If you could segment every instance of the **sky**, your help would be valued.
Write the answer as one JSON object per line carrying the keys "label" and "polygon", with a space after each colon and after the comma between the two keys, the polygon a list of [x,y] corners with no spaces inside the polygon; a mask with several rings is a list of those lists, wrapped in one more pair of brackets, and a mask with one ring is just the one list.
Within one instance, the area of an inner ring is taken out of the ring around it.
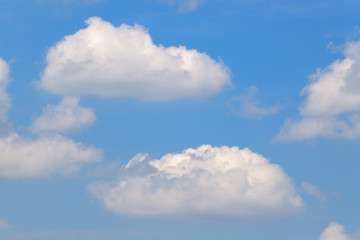
{"label": "sky", "polygon": [[360,15],[360,2],[353,0],[137,0],[125,1],[103,0],[0,0],[0,239],[5,240],[81,240],[146,239],[202,240],[229,239],[254,240],[360,240],[360,173]]}

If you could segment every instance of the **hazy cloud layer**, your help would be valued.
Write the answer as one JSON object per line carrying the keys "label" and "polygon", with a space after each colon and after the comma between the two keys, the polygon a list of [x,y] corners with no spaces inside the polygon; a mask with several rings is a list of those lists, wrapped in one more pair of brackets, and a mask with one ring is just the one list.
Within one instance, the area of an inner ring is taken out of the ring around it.
{"label": "hazy cloud layer", "polygon": [[96,182],[88,185],[88,191],[101,200],[104,207],[108,210],[119,214],[142,215],[177,214],[213,214],[247,216],[261,216],[271,214],[280,215],[293,213],[303,208],[302,199],[296,194],[293,183],[278,165],[272,164],[262,156],[247,149],[241,150],[237,147],[213,147],[208,144],[195,149],[189,148],[178,154],[168,154],[157,160],[149,160],[147,154],[137,154],[124,169],[117,179],[112,182]]}
{"label": "hazy cloud layer", "polygon": [[329,225],[322,233],[319,239],[320,240],[360,240],[360,232],[354,235],[350,235],[345,232],[345,227],[335,222],[333,222],[329,224]]}
{"label": "hazy cloud layer", "polygon": [[271,106],[262,104],[257,98],[258,87],[252,86],[247,89],[245,93],[242,94],[231,102],[230,106],[233,113],[247,119],[259,119],[278,113],[282,106],[278,103]]}
{"label": "hazy cloud layer", "polygon": [[51,173],[68,174],[77,172],[84,163],[90,163],[100,161],[102,157],[102,151],[96,148],[84,146],[83,144],[74,142],[74,141],[58,135],[46,137],[41,137],[35,140],[25,139],[14,133],[13,133],[7,137],[0,138],[0,150],[1,154],[0,163],[0,176],[12,178],[20,177],[34,177],[51,174]]}
{"label": "hazy cloud layer", "polygon": [[96,119],[95,115],[92,109],[88,108],[81,107],[79,104],[79,99],[75,97],[65,97],[60,104],[55,106],[49,105],[43,110],[43,114],[39,117],[34,120],[31,129],[34,132],[41,132],[52,131],[65,132],[77,129],[88,126],[94,123]]}
{"label": "hazy cloud layer", "polygon": [[47,65],[42,75],[39,86],[44,89],[54,94],[79,96],[85,94],[95,95],[103,97],[126,97],[147,100],[168,100],[180,98],[198,98],[211,96],[221,91],[227,85],[231,83],[228,69],[223,63],[215,61],[204,53],[200,53],[194,49],[190,50],[183,46],[173,47],[156,46],[145,28],[139,25],[129,26],[124,24],[118,27],[97,17],[92,17],[86,21],[88,27],[68,36],[49,49],[46,57]]}
{"label": "hazy cloud layer", "polygon": [[289,120],[285,123],[276,139],[279,140],[303,140],[317,137],[330,138],[345,138],[352,139],[360,136],[360,41],[356,42],[349,42],[345,45],[343,53],[346,57],[342,60],[337,60],[324,69],[320,70],[312,76],[310,84],[303,89],[302,94],[306,96],[300,108],[301,118],[295,121]]}

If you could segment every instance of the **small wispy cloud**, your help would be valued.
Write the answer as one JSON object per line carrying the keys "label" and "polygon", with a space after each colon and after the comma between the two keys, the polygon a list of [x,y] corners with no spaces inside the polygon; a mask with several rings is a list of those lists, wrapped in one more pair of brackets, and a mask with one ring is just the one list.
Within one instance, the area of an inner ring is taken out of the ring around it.
{"label": "small wispy cloud", "polygon": [[181,9],[187,11],[193,11],[195,10],[207,0],[158,0],[161,2],[166,3],[171,6],[177,6]]}
{"label": "small wispy cloud", "polygon": [[7,220],[3,219],[0,219],[0,229],[9,228],[10,226],[10,225]]}
{"label": "small wispy cloud", "polygon": [[8,93],[7,92],[7,86],[11,80],[10,77],[10,67],[8,63],[0,57],[0,137],[9,133],[11,127],[9,122],[8,124],[8,120],[7,115],[8,111],[11,106],[11,101]]}
{"label": "small wispy cloud", "polygon": [[239,96],[234,98],[229,104],[229,106],[233,113],[242,117],[246,119],[254,119],[258,120],[268,116],[273,115],[279,112],[283,107],[283,105],[279,103],[273,105],[269,105],[261,103],[257,96],[258,92],[258,88],[255,86],[250,86],[246,91]]}
{"label": "small wispy cloud", "polygon": [[306,194],[311,195],[315,197],[319,200],[324,201],[326,201],[326,197],[325,193],[321,191],[318,187],[312,184],[304,182],[303,184],[302,182],[302,189]]}
{"label": "small wispy cloud", "polygon": [[95,115],[92,109],[83,107],[79,105],[79,99],[75,97],[65,97],[60,104],[55,106],[49,105],[43,109],[43,114],[35,119],[34,120],[32,126],[30,127],[32,131],[38,133],[50,131],[59,132],[66,132],[78,129],[89,126],[94,123],[96,119]]}
{"label": "small wispy cloud", "polygon": [[9,64],[2,59],[0,57],[0,123],[2,122],[6,122],[7,120],[7,113],[11,105],[9,96],[7,92],[6,93],[6,88],[10,81],[9,71],[10,72]]}
{"label": "small wispy cloud", "polygon": [[75,2],[80,2],[88,4],[97,3],[104,1],[102,0],[62,0],[63,3],[67,4]]}

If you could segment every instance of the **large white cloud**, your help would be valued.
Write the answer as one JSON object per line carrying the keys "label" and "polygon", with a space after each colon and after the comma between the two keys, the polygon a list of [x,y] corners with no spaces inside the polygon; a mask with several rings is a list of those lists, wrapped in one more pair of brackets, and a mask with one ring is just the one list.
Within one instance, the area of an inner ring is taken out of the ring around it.
{"label": "large white cloud", "polygon": [[140,25],[130,26],[124,24],[118,27],[97,17],[92,17],[86,21],[88,27],[68,36],[49,49],[46,57],[47,65],[41,77],[39,86],[52,93],[63,95],[80,95],[87,94],[105,97],[127,97],[145,100],[168,100],[186,97],[197,98],[211,96],[221,91],[230,81],[229,71],[225,65],[212,59],[204,53],[200,53],[194,49],[190,50],[183,46],[177,47],[167,47],[154,45],[150,36],[146,29]]}
{"label": "large white cloud", "polygon": [[272,164],[262,156],[247,149],[240,150],[236,147],[213,147],[208,144],[195,149],[189,148],[178,154],[168,154],[157,160],[148,160],[147,155],[139,154],[132,159],[118,178],[112,182],[96,182],[89,185],[88,190],[103,202],[104,207],[110,211],[120,214],[147,215],[170,214],[174,213],[183,214],[216,214],[246,216],[258,216],[270,214],[280,215],[293,213],[303,208],[303,201],[296,193],[293,185],[289,178],[278,165]]}
{"label": "large white cloud", "polygon": [[13,133],[8,136],[0,138],[0,151],[1,155],[0,162],[0,176],[12,178],[19,177],[35,177],[54,173],[67,174],[77,172],[83,164],[100,161],[102,157],[102,151],[96,148],[86,146],[82,144],[58,135],[53,136],[41,137],[35,140],[26,139],[21,137],[15,133]]}
{"label": "large white cloud", "polygon": [[359,233],[354,235],[350,235],[345,232],[345,227],[335,222],[333,222],[329,224],[329,225],[322,233],[319,239],[320,240],[360,240],[360,231]]}
{"label": "large white cloud", "polygon": [[65,132],[77,129],[91,125],[96,119],[95,115],[92,109],[88,108],[81,107],[79,104],[79,99],[75,97],[65,97],[60,104],[55,106],[49,105],[43,110],[43,114],[39,117],[34,120],[31,129],[34,132],[39,132],[54,131]]}
{"label": "large white cloud", "polygon": [[287,121],[280,131],[277,140],[303,140],[317,137],[332,138],[356,138],[360,136],[360,45],[360,41],[355,42],[348,42],[344,47],[343,53],[346,57],[342,60],[337,60],[324,69],[320,70],[312,76],[312,82],[301,91],[306,97],[300,108],[301,118],[295,121]]}

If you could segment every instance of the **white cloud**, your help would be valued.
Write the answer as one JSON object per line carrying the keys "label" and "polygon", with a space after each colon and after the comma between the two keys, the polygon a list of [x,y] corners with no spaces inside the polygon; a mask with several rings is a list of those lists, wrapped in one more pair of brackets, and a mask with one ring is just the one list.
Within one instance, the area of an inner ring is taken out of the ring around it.
{"label": "white cloud", "polygon": [[343,53],[346,57],[342,60],[337,60],[328,66],[326,69],[320,70],[312,76],[312,82],[301,91],[306,97],[300,108],[301,118],[295,121],[287,121],[276,138],[278,140],[303,140],[317,137],[330,138],[345,138],[352,139],[360,136],[360,45],[360,41],[356,42],[349,42],[345,45]]}
{"label": "white cloud", "polygon": [[[16,133],[12,132],[10,125],[7,121],[7,112],[10,107],[10,99],[6,91],[6,87],[9,82],[9,67],[7,63],[0,58],[0,154],[0,176],[12,178],[20,177],[34,177],[51,174],[51,173],[68,174],[78,171],[83,164],[95,162],[101,160],[102,156],[102,150],[92,147],[88,147],[59,135],[43,136],[35,140],[23,138]],[[43,115],[34,122],[35,130],[63,130],[70,127],[77,127],[90,121],[87,119],[91,117],[92,111],[80,107],[76,98],[65,98],[63,102],[58,106],[49,106]],[[6,223],[0,221],[0,225]],[[40,127],[39,124],[45,124]],[[52,129],[49,125],[53,125]],[[5,127],[6,131],[3,131]],[[64,121],[64,123],[59,122]]]}
{"label": "white cloud", "polygon": [[264,157],[245,148],[241,150],[237,147],[213,147],[209,145],[203,145],[196,149],[189,148],[178,154],[167,154],[159,160],[145,160],[149,156],[141,154],[134,157],[115,181],[111,182],[96,182],[88,185],[88,191],[101,200],[106,209],[119,214],[142,215],[156,215],[177,213],[184,214],[214,214],[244,216],[262,216],[270,214],[280,215],[294,213],[303,208],[303,201],[296,193],[293,185],[289,178],[278,165],[269,163]]}
{"label": "white cloud", "polygon": [[102,157],[102,151],[93,147],[88,147],[59,135],[43,137],[33,140],[25,139],[14,133],[13,133],[6,137],[0,138],[0,150],[1,154],[0,163],[0,176],[12,178],[20,177],[34,177],[51,174],[51,173],[68,174],[77,172],[83,164],[100,161]]}
{"label": "white cloud", "polygon": [[257,98],[257,94],[258,90],[256,86],[252,86],[247,89],[246,93],[242,94],[238,97],[234,99],[234,100],[231,104],[231,108],[234,113],[235,114],[239,115],[244,118],[249,119],[261,119],[261,118],[275,114],[279,112],[282,106],[278,103],[272,106],[265,105],[261,104],[259,100]]}
{"label": "white cloud", "polygon": [[352,139],[357,138],[360,134],[360,114],[354,114],[349,116],[345,119],[339,119],[333,116],[325,117],[317,117],[303,118],[297,121],[287,121],[281,129],[279,134],[274,140],[297,140],[297,141],[319,137],[330,138],[345,138]]}
{"label": "white cloud", "polygon": [[75,97],[65,97],[60,104],[55,106],[49,105],[43,110],[43,114],[39,117],[34,120],[31,129],[34,132],[41,132],[52,131],[65,132],[77,129],[91,125],[96,119],[95,115],[92,109],[88,108],[81,107],[79,104],[79,99]]}
{"label": "white cloud", "polygon": [[211,96],[221,91],[227,85],[231,83],[228,69],[223,63],[215,61],[204,53],[200,53],[194,49],[190,50],[183,46],[166,48],[161,45],[155,46],[146,29],[140,25],[130,26],[124,24],[118,27],[97,17],[92,17],[86,21],[88,27],[66,37],[50,49],[47,54],[47,65],[42,75],[39,87],[55,94],[79,96],[84,94],[105,97],[126,97],[147,100],[168,100],[180,98],[197,98]]}
{"label": "white cloud", "polygon": [[302,188],[306,194],[308,194],[314,196],[318,199],[324,201],[326,200],[326,195],[321,191],[320,191],[318,187],[312,184],[308,183],[302,183]]}
{"label": "white cloud", "polygon": [[1,219],[0,220],[0,229],[9,228],[10,226],[7,220]]}
{"label": "white cloud", "polygon": [[0,123],[2,122],[6,122],[7,120],[7,113],[10,107],[10,99],[6,91],[6,88],[9,82],[10,82],[9,71],[9,66],[4,60],[0,58]]}
{"label": "white cloud", "polygon": [[158,1],[164,2],[170,5],[176,5],[180,7],[180,8],[185,10],[190,11],[197,9],[199,6],[205,2],[205,0],[160,0]]}
{"label": "white cloud", "polygon": [[358,234],[354,235],[350,235],[345,232],[345,227],[335,222],[333,222],[329,224],[329,225],[322,233],[319,239],[320,240],[360,240],[360,235]]}

